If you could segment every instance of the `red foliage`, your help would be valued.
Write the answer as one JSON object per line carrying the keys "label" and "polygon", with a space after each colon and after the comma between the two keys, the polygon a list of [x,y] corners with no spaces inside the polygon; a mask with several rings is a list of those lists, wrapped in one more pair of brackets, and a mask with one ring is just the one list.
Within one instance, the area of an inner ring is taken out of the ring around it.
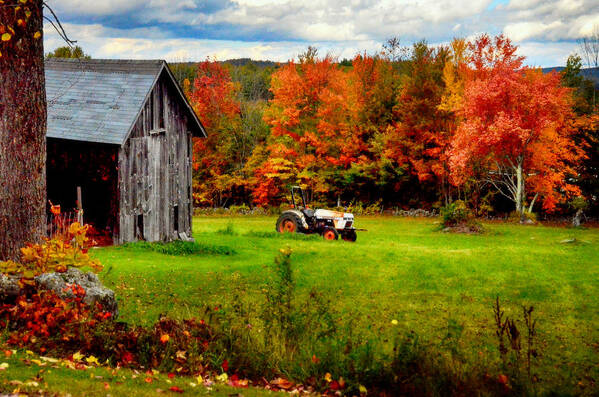
{"label": "red foliage", "polygon": [[576,174],[573,166],[581,157],[580,151],[573,142],[569,125],[573,118],[570,89],[561,86],[560,77],[557,73],[544,74],[539,70],[522,68],[522,58],[514,55],[516,49],[508,40],[500,36],[493,41],[487,36],[482,36],[472,45],[471,70],[465,82],[463,107],[459,114],[463,120],[452,143],[451,158],[452,176],[455,183],[461,184],[472,174],[475,163],[485,166],[492,174],[505,175],[506,170],[513,170],[520,166],[523,171],[524,185],[531,195],[539,194],[543,201],[543,209],[550,211],[555,209],[556,204],[568,197],[579,193],[578,188],[566,182],[567,175]]}
{"label": "red foliage", "polygon": [[53,292],[43,290],[29,296],[23,295],[19,296],[14,304],[5,304],[0,307],[0,327],[8,327],[11,331],[8,338],[7,343],[18,347],[43,347],[47,350],[62,347],[67,348],[73,341],[80,342],[81,334],[101,322],[111,318],[111,313],[103,312],[99,303],[94,307],[90,307],[82,302],[86,292],[76,284],[70,287],[74,297],[63,299]]}

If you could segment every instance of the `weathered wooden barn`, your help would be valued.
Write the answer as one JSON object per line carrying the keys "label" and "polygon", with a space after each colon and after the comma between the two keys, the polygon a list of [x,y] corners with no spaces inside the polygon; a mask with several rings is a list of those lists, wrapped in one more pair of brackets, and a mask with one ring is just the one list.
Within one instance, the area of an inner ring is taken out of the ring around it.
{"label": "weathered wooden barn", "polygon": [[66,208],[74,208],[77,204],[77,187],[81,188],[85,221],[111,234],[116,244],[139,240],[164,241],[190,237],[192,226],[192,137],[205,137],[206,133],[165,61],[99,60],[81,60],[51,59],[46,62],[46,87],[48,106],[48,120],[47,141],[48,147],[47,178],[49,200]]}

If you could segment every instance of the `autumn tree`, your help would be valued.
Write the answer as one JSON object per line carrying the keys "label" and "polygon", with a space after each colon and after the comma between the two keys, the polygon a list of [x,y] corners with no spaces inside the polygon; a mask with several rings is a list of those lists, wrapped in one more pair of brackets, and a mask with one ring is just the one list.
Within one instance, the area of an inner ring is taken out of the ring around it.
{"label": "autumn tree", "polygon": [[45,169],[46,151],[45,144],[46,122],[46,108],[42,28],[42,0],[4,0],[0,5],[0,260],[16,259],[20,248],[27,242],[38,242],[45,234],[46,188]]}
{"label": "autumn tree", "polygon": [[[299,63],[290,62],[273,74],[271,86],[273,97],[264,115],[264,119],[271,128],[271,138],[267,149],[270,153],[268,160],[264,165],[270,172],[260,169],[256,170],[256,177],[263,175],[271,178],[284,179],[288,183],[299,183],[315,192],[324,193],[330,191],[330,168],[335,165],[330,161],[339,157],[341,148],[335,144],[335,137],[347,126],[339,124],[348,112],[338,107],[348,106],[339,102],[336,96],[343,92],[343,72],[339,70],[330,57],[318,58],[316,49],[310,48],[299,57]],[[254,190],[254,197],[268,197],[272,201],[284,191],[285,185],[276,186],[274,190],[270,189],[271,182],[258,177]],[[341,114],[335,114],[334,124],[324,115],[335,107]],[[256,198],[256,204],[268,204]],[[268,196],[263,193],[266,189],[270,190]],[[326,102],[328,106],[320,106]]]}
{"label": "autumn tree", "polygon": [[233,170],[229,167],[233,160],[228,156],[233,153],[232,147],[237,143],[236,136],[240,120],[240,110],[236,95],[238,89],[232,81],[229,72],[218,62],[207,60],[197,66],[197,74],[192,85],[189,81],[184,86],[193,108],[209,133],[207,139],[194,139],[193,163],[194,171],[194,200],[201,205],[223,205],[235,183]]}
{"label": "autumn tree", "polygon": [[563,85],[572,89],[574,102],[573,109],[576,115],[576,119],[573,124],[575,142],[577,146],[583,149],[586,157],[583,161],[580,173],[576,179],[576,183],[582,189],[582,194],[590,206],[590,211],[597,210],[599,193],[599,109],[593,106],[594,100],[594,94],[596,90],[594,82],[587,79],[581,74],[582,64],[580,56],[575,54],[568,57],[566,68],[560,72]]}
{"label": "autumn tree", "polygon": [[[502,194],[514,202],[517,211],[524,217],[525,211],[531,212],[537,198],[541,199],[545,210],[551,211],[565,197],[579,193],[579,189],[567,182],[567,176],[575,174],[574,164],[582,155],[572,139],[569,123],[572,119],[571,100],[571,90],[560,85],[560,77],[557,73],[544,74],[539,70],[529,69],[522,66],[523,59],[515,54],[517,49],[509,40],[500,35],[492,39],[484,34],[471,45],[470,64],[472,71],[465,83],[463,106],[459,114],[463,120],[451,145],[450,162],[454,182],[461,184],[471,174],[473,162],[483,163],[487,170],[487,182],[491,184]],[[524,207],[527,198],[531,198],[528,210]]]}
{"label": "autumn tree", "polygon": [[249,182],[253,172],[253,163],[247,165],[256,146],[264,143],[269,132],[262,118],[265,102],[256,98],[251,101],[244,97],[243,86],[233,81],[229,66],[215,61],[207,60],[198,65],[193,83],[189,81],[185,84],[185,90],[194,109],[209,132],[207,139],[198,139],[194,141],[194,197],[196,204],[203,205],[225,206],[239,202],[249,202],[250,189]]}
{"label": "autumn tree", "polygon": [[385,134],[385,156],[393,160],[397,167],[404,167],[411,175],[415,176],[421,185],[430,185],[435,192],[442,184],[447,175],[444,154],[449,141],[449,123],[453,117],[451,113],[440,107],[444,91],[443,71],[446,63],[449,59],[449,51],[446,47],[432,48],[422,41],[414,44],[410,58],[406,64],[406,74],[402,75],[396,104],[393,109],[394,121]]}

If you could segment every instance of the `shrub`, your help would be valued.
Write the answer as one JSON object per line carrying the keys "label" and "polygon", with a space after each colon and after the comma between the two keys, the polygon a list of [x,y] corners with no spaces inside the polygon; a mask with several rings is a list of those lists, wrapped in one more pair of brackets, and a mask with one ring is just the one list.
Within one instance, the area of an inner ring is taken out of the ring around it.
{"label": "shrub", "polygon": [[7,343],[14,346],[31,348],[43,351],[49,350],[63,352],[78,349],[87,338],[81,336],[89,332],[97,323],[111,318],[111,313],[103,311],[101,305],[91,307],[82,302],[86,292],[76,284],[70,287],[73,294],[72,298],[60,298],[56,293],[46,290],[19,296],[14,304],[3,304],[0,308],[0,327],[8,329],[9,333]]}
{"label": "shrub", "polygon": [[448,205],[441,208],[440,212],[442,219],[443,226],[450,227],[466,223],[472,218],[472,213],[468,209],[463,201],[459,200],[454,202],[453,202]]}
{"label": "shrub", "polygon": [[20,283],[22,285],[34,286],[35,282],[34,278],[39,275],[50,272],[57,272],[62,273],[67,271],[68,267],[82,268],[87,267],[97,272],[101,271],[102,267],[98,262],[91,259],[88,254],[88,250],[91,245],[86,235],[89,225],[82,226],[78,223],[73,223],[66,230],[64,234],[59,234],[41,244],[27,244],[21,251],[21,259],[19,263],[11,261],[0,262],[0,272],[7,274],[21,276]]}
{"label": "shrub", "polygon": [[439,209],[442,221],[443,230],[461,233],[482,233],[484,230],[481,224],[476,221],[472,213],[463,201],[459,200]]}
{"label": "shrub", "polygon": [[537,216],[535,213],[531,212],[530,213],[525,211],[521,216],[521,214],[517,211],[512,211],[508,216],[508,217],[507,221],[513,223],[522,223],[522,216],[523,214],[524,220],[525,221],[529,221],[533,223],[537,223]]}
{"label": "shrub", "polygon": [[579,196],[575,198],[570,202],[570,205],[574,211],[584,211],[588,209],[589,205],[588,201],[583,197]]}

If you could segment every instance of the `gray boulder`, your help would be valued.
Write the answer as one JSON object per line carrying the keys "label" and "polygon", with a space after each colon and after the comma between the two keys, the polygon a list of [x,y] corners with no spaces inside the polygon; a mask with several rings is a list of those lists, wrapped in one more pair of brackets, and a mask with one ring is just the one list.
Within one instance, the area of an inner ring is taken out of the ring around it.
{"label": "gray boulder", "polygon": [[[105,311],[111,312],[115,319],[118,315],[118,307],[114,292],[103,285],[95,274],[91,272],[85,273],[75,268],[70,268],[64,273],[46,273],[36,277],[35,279],[39,287],[45,289],[53,291],[62,298],[73,297],[72,291],[66,288],[70,285],[76,284],[82,287],[86,292],[83,302],[89,305],[95,305],[95,303],[100,303]],[[11,297],[15,297],[21,294],[21,289],[18,283],[19,278],[14,276],[7,276],[1,273],[0,278],[0,296]]]}
{"label": "gray boulder", "polygon": [[109,311],[116,317],[118,314],[118,309],[114,291],[107,288],[101,283],[96,274],[91,272],[85,273],[76,268],[70,268],[64,273],[46,273],[36,277],[37,284],[46,289],[54,291],[58,295],[62,297],[72,297],[73,295],[71,290],[64,291],[70,285],[77,284],[85,290],[84,302],[89,305],[93,305],[100,302],[104,311]]}
{"label": "gray boulder", "polygon": [[11,297],[11,298],[19,296],[21,293],[21,289],[18,283],[19,277],[13,276],[8,276],[4,274],[0,274],[0,296],[5,297]]}

